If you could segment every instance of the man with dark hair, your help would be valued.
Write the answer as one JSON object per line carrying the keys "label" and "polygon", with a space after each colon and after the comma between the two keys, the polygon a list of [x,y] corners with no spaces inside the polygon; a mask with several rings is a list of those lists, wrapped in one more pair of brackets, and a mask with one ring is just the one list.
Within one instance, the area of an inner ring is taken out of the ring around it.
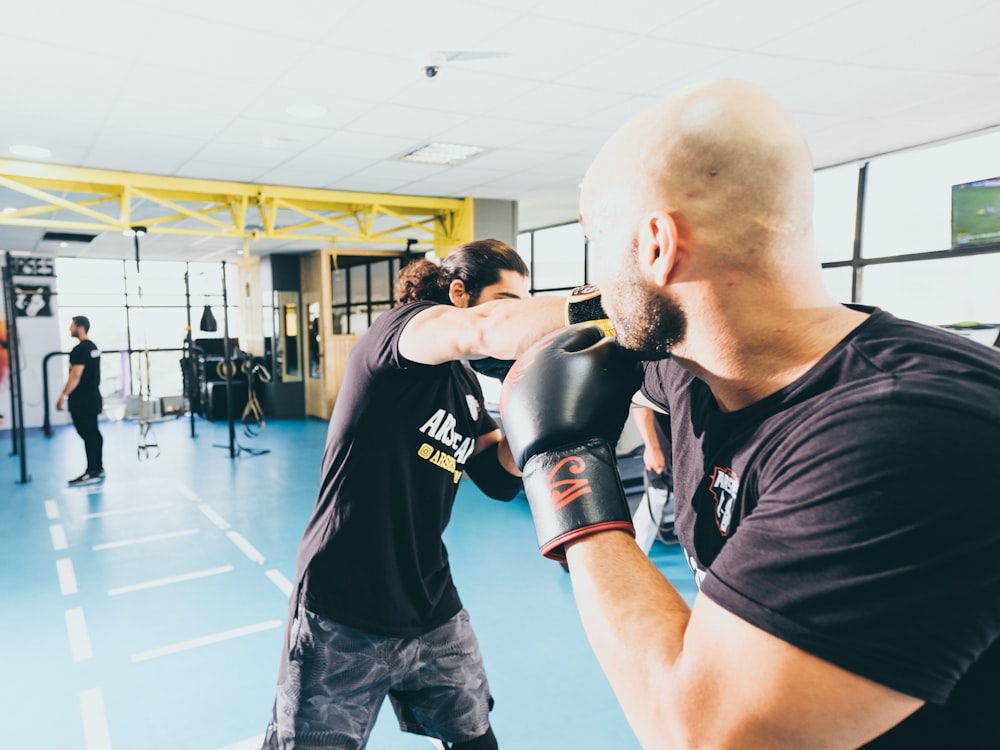
{"label": "man with dark hair", "polygon": [[99,482],[106,476],[103,465],[103,439],[98,426],[98,419],[103,407],[102,397],[100,391],[100,350],[89,337],[90,322],[87,317],[81,315],[72,317],[69,333],[80,341],[70,353],[70,370],[68,379],[56,402],[56,410],[62,410],[67,402],[74,426],[84,442],[87,460],[87,468],[83,474],[69,481],[70,486],[90,485]]}
{"label": "man with dark hair", "polygon": [[380,315],[352,349],[329,427],[318,499],[299,548],[297,574],[273,714],[263,746],[270,750],[300,748],[360,749],[365,746],[384,698],[390,697],[402,730],[437,738],[456,750],[491,750],[498,747],[488,718],[492,702],[478,643],[453,582],[442,534],[450,517],[460,478],[466,473],[487,496],[508,501],[520,491],[521,481],[501,432],[487,412],[478,379],[460,360],[488,357],[510,361],[542,335],[565,324],[566,298],[528,298],[528,269],[512,247],[496,240],[483,240],[454,249],[439,265],[423,259],[403,267],[396,291],[401,305]]}
{"label": "man with dark hair", "polygon": [[[606,142],[582,181],[580,212],[616,341],[593,326],[575,326],[526,353],[505,380],[501,414],[532,508],[542,551],[567,558],[577,605],[591,644],[642,747],[792,750],[999,748],[996,701],[1000,693],[1000,491],[994,475],[1000,438],[1000,352],[875,308],[839,304],[827,293],[813,238],[813,169],[808,146],[792,115],[769,93],[748,81],[720,80],[685,89],[640,113]],[[630,538],[623,490],[606,457],[638,386],[647,406],[670,413],[677,534],[701,591],[691,607]],[[553,504],[552,489],[568,481],[578,496]]]}

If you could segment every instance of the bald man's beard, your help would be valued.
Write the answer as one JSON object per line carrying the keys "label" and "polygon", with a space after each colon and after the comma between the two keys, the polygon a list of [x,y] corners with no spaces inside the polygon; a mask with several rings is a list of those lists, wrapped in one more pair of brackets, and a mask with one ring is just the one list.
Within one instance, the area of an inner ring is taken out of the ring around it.
{"label": "bald man's beard", "polygon": [[603,289],[604,296],[613,300],[610,319],[615,328],[618,344],[635,353],[643,360],[661,359],[669,356],[671,347],[682,341],[686,330],[686,316],[679,304],[648,285],[639,276],[634,266],[608,287]]}

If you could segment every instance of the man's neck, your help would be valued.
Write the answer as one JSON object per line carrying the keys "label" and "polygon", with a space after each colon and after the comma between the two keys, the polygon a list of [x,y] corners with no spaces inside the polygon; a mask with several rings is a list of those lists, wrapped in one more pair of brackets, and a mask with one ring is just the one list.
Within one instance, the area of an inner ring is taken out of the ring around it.
{"label": "man's neck", "polygon": [[809,371],[825,355],[867,318],[867,314],[834,304],[827,306],[790,311],[778,315],[754,316],[749,314],[742,325],[715,327],[715,336],[700,335],[696,329],[674,354],[678,362],[708,384],[723,412],[732,412],[745,408],[793,383]]}

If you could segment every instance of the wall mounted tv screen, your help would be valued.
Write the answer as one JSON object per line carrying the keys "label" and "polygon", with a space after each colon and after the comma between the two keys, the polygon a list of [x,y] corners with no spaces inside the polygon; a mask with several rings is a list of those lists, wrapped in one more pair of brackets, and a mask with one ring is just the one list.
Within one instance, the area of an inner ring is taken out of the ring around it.
{"label": "wall mounted tv screen", "polygon": [[952,188],[952,247],[971,245],[1000,243],[1000,177],[951,186]]}

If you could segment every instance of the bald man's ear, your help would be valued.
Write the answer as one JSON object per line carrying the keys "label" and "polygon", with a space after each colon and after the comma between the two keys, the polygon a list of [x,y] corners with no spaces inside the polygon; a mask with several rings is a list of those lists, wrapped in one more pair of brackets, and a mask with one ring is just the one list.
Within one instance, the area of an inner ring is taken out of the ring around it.
{"label": "bald man's ear", "polygon": [[649,216],[643,235],[639,240],[639,262],[652,276],[653,282],[660,286],[665,285],[677,259],[677,235],[676,224],[670,215],[662,213],[657,213]]}

